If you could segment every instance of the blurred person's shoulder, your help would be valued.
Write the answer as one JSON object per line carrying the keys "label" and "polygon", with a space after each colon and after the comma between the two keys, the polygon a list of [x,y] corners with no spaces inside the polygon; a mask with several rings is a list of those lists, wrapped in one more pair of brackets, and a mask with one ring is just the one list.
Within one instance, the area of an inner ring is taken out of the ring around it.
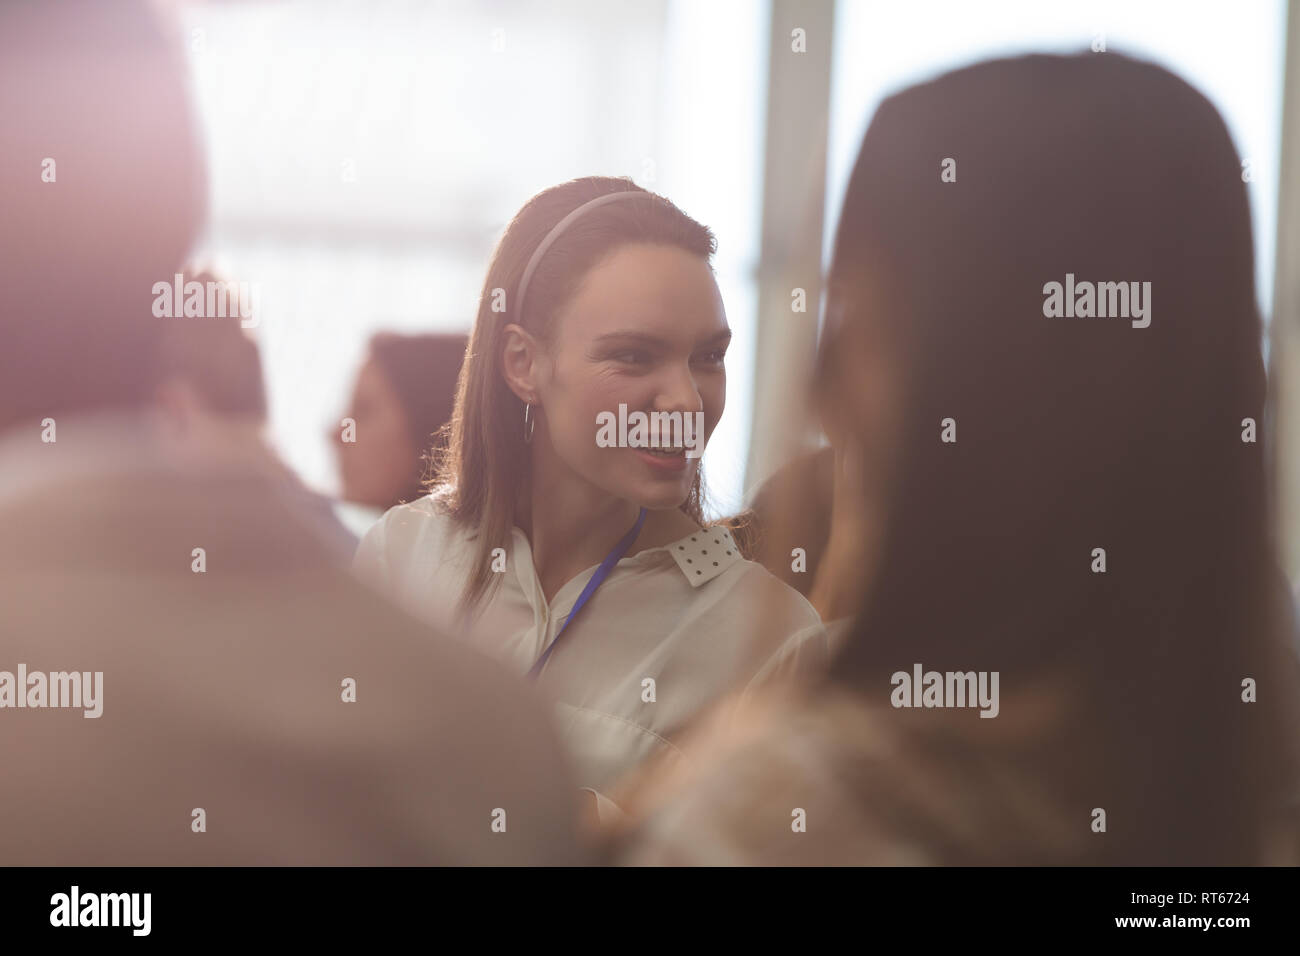
{"label": "blurred person's shoulder", "polygon": [[[28,708],[6,715],[34,730],[0,737],[0,764],[22,770],[0,779],[0,811],[26,825],[0,844],[6,859],[71,865],[566,862],[579,858],[572,832],[573,793],[566,760],[541,703],[500,667],[401,613],[334,564],[274,493],[274,479],[260,473],[227,477],[151,468],[118,469],[77,485],[79,461],[69,461],[57,480],[30,484],[0,510],[0,668],[68,666],[106,678],[102,721]],[[177,814],[186,820],[197,803],[220,838],[177,839]],[[108,776],[89,768],[112,765]]]}
{"label": "blurred person's shoulder", "polygon": [[[570,761],[555,733],[545,703],[497,662],[440,634],[342,574],[314,611],[315,624],[305,616],[291,623],[313,636],[296,647],[284,646],[282,663],[286,669],[310,654],[316,672],[301,683],[335,688],[328,702],[314,700],[295,716],[302,721],[309,710],[318,711],[302,729],[304,750],[326,737],[341,764],[367,769],[371,784],[389,806],[385,813],[408,829],[401,850],[394,849],[390,862],[567,864],[583,856],[572,825],[576,810]],[[283,703],[276,703],[265,716],[267,725],[283,724]],[[339,698],[351,691],[352,703],[341,707]]]}
{"label": "blurred person's shoulder", "polygon": [[626,865],[804,865],[929,863],[919,849],[891,839],[865,812],[842,775],[843,733],[852,733],[860,771],[886,762],[896,745],[853,696],[822,687],[814,698],[792,689],[723,703],[699,727],[684,759],[669,774],[628,782],[628,793],[618,795],[628,814],[622,827],[610,836],[616,862]]}
{"label": "blurred person's shoulder", "polygon": [[[25,826],[0,842],[0,855],[15,862],[73,865],[367,865],[568,864],[584,858],[572,824],[576,811],[569,765],[542,703],[491,660],[429,631],[338,570],[327,567],[316,573],[174,583],[130,570],[18,575],[0,583],[0,622],[27,624],[4,644],[5,665],[71,661],[81,671],[104,674],[102,721],[66,720],[29,709],[18,713],[40,735],[17,733],[0,742],[0,763],[18,771],[0,784],[0,809]],[[197,806],[213,835],[181,838]]]}
{"label": "blurred person's shoulder", "polygon": [[700,727],[685,760],[660,777],[629,782],[629,793],[618,795],[629,815],[610,840],[618,862],[629,865],[933,865],[960,860],[1062,858],[1078,849],[1081,838],[1037,775],[1008,761],[963,758],[975,745],[962,735],[910,725],[887,706],[871,703],[855,692],[828,681],[813,688],[792,688],[724,703]]}

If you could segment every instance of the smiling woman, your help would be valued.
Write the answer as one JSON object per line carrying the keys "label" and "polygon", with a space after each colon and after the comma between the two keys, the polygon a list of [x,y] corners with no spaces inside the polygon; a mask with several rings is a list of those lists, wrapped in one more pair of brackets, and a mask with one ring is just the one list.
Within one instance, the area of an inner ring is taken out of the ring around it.
{"label": "smiling woman", "polygon": [[594,424],[614,415],[657,423],[691,420],[691,446],[703,448],[724,411],[729,326],[710,262],[715,245],[712,233],[668,201],[623,179],[591,177],[548,189],[526,203],[505,232],[488,270],[433,494],[389,511],[362,541],[355,564],[362,574],[431,623],[454,631],[537,682],[555,700],[581,783],[597,793],[646,758],[679,756],[678,735],[704,709],[730,690],[821,668],[828,654],[817,612],[801,596],[744,556],[730,528],[703,526],[701,459],[681,448],[651,451],[632,441],[602,442]]}

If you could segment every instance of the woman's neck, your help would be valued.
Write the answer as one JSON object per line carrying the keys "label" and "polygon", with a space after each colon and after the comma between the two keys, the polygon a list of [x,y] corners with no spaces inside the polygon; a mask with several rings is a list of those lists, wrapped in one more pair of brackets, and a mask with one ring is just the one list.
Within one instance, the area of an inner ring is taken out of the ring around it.
{"label": "woman's neck", "polygon": [[[547,468],[534,468],[531,492],[524,493],[517,509],[517,523],[529,538],[534,566],[548,604],[564,584],[584,570],[600,563],[635,524],[640,509],[636,504],[613,496],[573,476],[547,475]],[[649,548],[660,547],[692,533],[700,527],[678,508],[650,511],[637,537],[627,552],[627,557]]]}

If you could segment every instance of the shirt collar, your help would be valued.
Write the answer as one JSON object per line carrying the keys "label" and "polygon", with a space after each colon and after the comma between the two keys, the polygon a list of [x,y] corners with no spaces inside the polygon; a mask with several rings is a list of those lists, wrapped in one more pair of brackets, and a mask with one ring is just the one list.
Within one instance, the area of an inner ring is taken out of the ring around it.
{"label": "shirt collar", "polygon": [[[621,559],[617,564],[622,565],[628,562],[638,562],[665,552],[671,555],[678,568],[693,588],[697,588],[719,576],[734,564],[744,560],[729,530],[721,526],[703,528],[667,545],[643,549]],[[512,538],[516,552],[522,547],[531,562],[531,547],[526,534],[517,525],[512,528]]]}
{"label": "shirt collar", "polygon": [[718,576],[730,567],[743,559],[728,529],[722,526],[706,527],[665,547],[692,587],[698,587]]}

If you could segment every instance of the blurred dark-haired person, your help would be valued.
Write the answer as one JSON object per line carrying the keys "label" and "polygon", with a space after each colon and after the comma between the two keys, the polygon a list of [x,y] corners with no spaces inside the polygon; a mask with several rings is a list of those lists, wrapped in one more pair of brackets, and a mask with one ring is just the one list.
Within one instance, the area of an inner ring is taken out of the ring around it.
{"label": "blurred dark-haired person", "polygon": [[[827,447],[799,454],[776,471],[757,488],[746,513],[754,527],[754,559],[785,583],[811,600],[815,579],[831,534],[831,503],[835,462],[833,448]],[[794,567],[790,557],[794,548],[803,548],[806,560],[804,568]],[[818,609],[824,622],[830,619]]]}
{"label": "blurred dark-haired person", "polygon": [[211,459],[261,472],[280,495],[293,499],[296,507],[313,516],[311,530],[337,565],[349,565],[359,539],[336,517],[331,499],[310,489],[268,446],[265,435],[268,407],[260,353],[246,329],[260,323],[253,301],[241,301],[241,291],[248,288],[205,270],[190,270],[178,274],[177,289],[201,293],[204,301],[199,315],[163,315],[157,324],[158,384],[154,396],[159,422],[177,459]]}
{"label": "blurred dark-haired person", "polygon": [[817,613],[802,597],[743,556],[730,528],[705,520],[700,455],[723,411],[730,330],[710,262],[716,244],[711,232],[667,200],[624,179],[589,176],[548,189],[529,200],[509,225],[488,268],[449,437],[432,495],[389,511],[364,537],[357,555],[357,570],[412,611],[534,679],[553,700],[591,810],[617,815],[605,792],[619,777],[649,757],[678,758],[680,734],[696,715],[733,686],[797,677],[824,664],[828,650]]}
{"label": "blurred dark-haired person", "polygon": [[624,863],[971,864],[1249,864],[1287,860],[1281,820],[1294,773],[1295,662],[1285,652],[1262,447],[1242,420],[1264,421],[1266,394],[1248,207],[1238,159],[1221,118],[1205,98],[1166,70],[1114,54],[1022,57],[976,65],[905,90],[882,103],[866,133],[840,216],[830,284],[827,375],[861,442],[889,449],[884,531],[862,582],[866,602],[825,683],[802,695],[766,696],[715,720],[697,745],[707,758],[636,790],[614,852]]}
{"label": "blurred dark-haired person", "polygon": [[148,2],[14,2],[0,4],[0,297],[0,859],[10,865],[565,863],[583,859],[574,838],[577,807],[562,751],[539,708],[500,669],[450,642],[429,642],[426,628],[385,605],[326,557],[311,529],[315,515],[247,462],[178,441],[158,398],[178,381],[197,382],[162,345],[167,333],[151,307],[152,288],[180,269],[203,218],[204,181],[174,24]]}
{"label": "blurred dark-haired person", "polygon": [[[763,483],[753,497],[749,514],[757,544],[755,559],[808,598],[825,624],[832,653],[846,640],[865,597],[864,583],[873,576],[873,562],[878,559],[887,498],[882,487],[888,472],[886,439],[873,424],[882,422],[885,403],[891,401],[893,367],[870,367],[888,356],[877,350],[853,382],[855,401],[846,404],[832,386],[836,380],[826,367],[836,354],[828,340],[823,342],[817,373],[813,377],[813,404],[830,445],[796,456]],[[790,558],[794,547],[802,549],[806,567],[796,568]]]}
{"label": "blurred dark-haired person", "polygon": [[[238,286],[209,271],[190,269],[178,274],[183,289],[196,282],[204,291],[204,313],[188,321],[182,316],[164,316],[172,320],[158,323],[159,345],[158,404],[169,412],[178,429],[186,427],[195,416],[189,413],[199,409],[207,417],[245,426],[255,434],[265,427],[268,409],[260,355],[256,343],[245,333],[243,325],[252,305],[240,302]],[[216,284],[225,293],[211,315],[206,311],[208,300],[219,301],[206,291]]]}
{"label": "blurred dark-haired person", "polygon": [[[854,617],[860,611],[864,593],[863,580],[871,575],[869,563],[877,552],[884,500],[879,490],[881,448],[874,444],[869,453],[859,438],[831,426],[826,429],[836,437],[831,445],[796,456],[758,487],[747,514],[755,544],[755,560],[806,597],[817,611],[826,627],[832,650],[846,638]],[[825,399],[827,376],[815,377],[818,399]],[[798,566],[790,559],[796,547],[803,553],[803,566]],[[826,411],[822,419],[838,418],[838,412]]]}
{"label": "blurred dark-haired person", "polygon": [[374,510],[372,521],[388,508],[417,499],[427,493],[423,483],[430,473],[431,459],[445,443],[444,429],[453,415],[457,382],[469,337],[463,334],[402,334],[381,331],[370,339],[365,360],[359,370],[345,417],[352,420],[353,430],[331,429],[328,434],[337,454],[341,479],[341,500]]}

